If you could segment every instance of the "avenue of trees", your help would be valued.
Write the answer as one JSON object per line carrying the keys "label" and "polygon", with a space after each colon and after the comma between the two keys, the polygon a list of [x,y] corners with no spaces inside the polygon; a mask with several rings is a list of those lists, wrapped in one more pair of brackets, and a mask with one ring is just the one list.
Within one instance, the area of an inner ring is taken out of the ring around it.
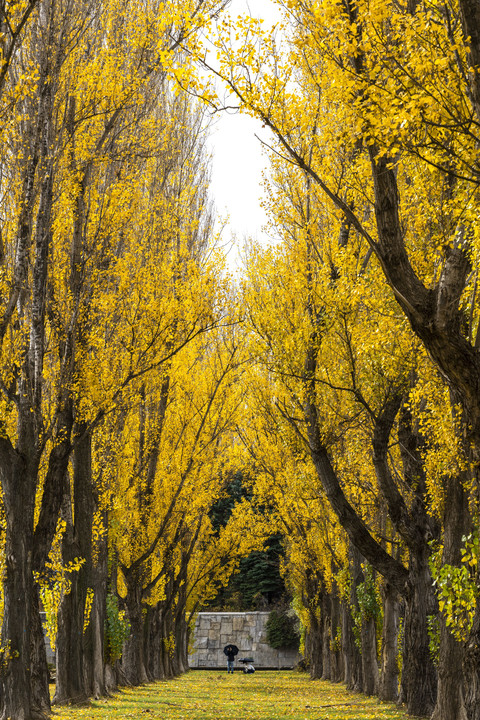
{"label": "avenue of trees", "polygon": [[[480,14],[474,1],[282,0],[284,23],[269,33],[252,18],[229,18],[226,0],[23,0],[0,2],[0,395],[1,569],[0,719],[31,720],[50,714],[49,680],[40,610],[46,613],[46,630],[56,650],[55,704],[75,703],[103,695],[120,683],[133,685],[185,672],[194,614],[232,588],[245,589],[235,570],[256,562],[264,546],[273,550],[300,622],[305,663],[311,675],[345,682],[350,689],[404,702],[410,714],[442,720],[480,720],[480,621],[479,512],[480,408],[479,312]],[[214,230],[214,211],[209,196],[208,117],[225,102],[208,83],[205,67],[209,64],[230,104],[260,119],[271,132],[267,209],[275,244],[248,248],[240,282],[229,281]],[[232,489],[240,473],[245,484],[232,503]]]}
{"label": "avenue of trees", "polygon": [[[413,715],[432,715],[437,720],[477,720],[480,716],[479,454],[480,442],[478,256],[479,250],[480,14],[477,2],[284,0],[282,24],[268,32],[257,19],[224,20],[218,24],[218,61],[205,61],[230,91],[226,102],[260,119],[271,132],[270,151],[272,169],[267,203],[275,244],[267,249],[253,246],[247,259],[242,299],[252,358],[248,405],[252,416],[240,433],[255,474],[257,495],[273,509],[288,549],[285,571],[307,631],[305,643],[312,674],[345,680],[349,686],[393,700],[398,696],[399,646],[401,650],[400,697]],[[219,109],[226,100],[206,89],[205,100]]]}

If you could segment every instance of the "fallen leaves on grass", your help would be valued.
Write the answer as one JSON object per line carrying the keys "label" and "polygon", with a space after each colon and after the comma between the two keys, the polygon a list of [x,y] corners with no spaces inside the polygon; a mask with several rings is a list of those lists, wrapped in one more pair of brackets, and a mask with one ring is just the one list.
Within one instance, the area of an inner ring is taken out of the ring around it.
{"label": "fallen leaves on grass", "polygon": [[311,681],[307,675],[289,671],[268,671],[247,675],[239,672],[229,676],[219,675],[218,671],[192,671],[179,678],[134,688],[124,688],[112,698],[91,703],[88,707],[54,708],[54,720],[125,720],[146,718],[161,718],[165,720],[406,720],[407,716],[393,704],[379,702],[374,698],[349,694],[343,686],[322,681]]}

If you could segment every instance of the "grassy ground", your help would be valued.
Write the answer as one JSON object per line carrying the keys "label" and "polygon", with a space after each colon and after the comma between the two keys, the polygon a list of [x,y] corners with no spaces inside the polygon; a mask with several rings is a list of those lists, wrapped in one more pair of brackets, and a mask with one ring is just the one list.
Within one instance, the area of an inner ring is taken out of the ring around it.
{"label": "grassy ground", "polygon": [[54,708],[53,720],[100,720],[116,720],[158,718],[168,720],[406,720],[406,715],[391,704],[381,703],[373,699],[347,693],[343,686],[320,681],[311,681],[307,675],[289,671],[264,671],[245,676],[240,670],[231,675],[218,671],[193,671],[177,679],[136,688],[124,689],[112,698],[95,702],[87,707]]}

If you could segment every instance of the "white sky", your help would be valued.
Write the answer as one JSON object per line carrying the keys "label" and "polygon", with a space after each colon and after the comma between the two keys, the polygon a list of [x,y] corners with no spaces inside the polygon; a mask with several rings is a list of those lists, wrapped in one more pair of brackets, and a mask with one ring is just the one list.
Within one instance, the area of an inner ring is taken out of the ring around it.
{"label": "white sky", "polygon": [[[262,227],[266,222],[266,216],[260,205],[262,194],[261,182],[262,178],[262,171],[268,167],[267,159],[263,153],[261,144],[256,135],[268,141],[268,135],[261,122],[242,114],[223,112],[219,113],[211,132],[211,145],[213,152],[211,194],[220,217],[229,217],[229,222],[224,231],[224,241],[228,242],[233,235],[239,244],[247,237],[260,238],[262,234]],[[233,0],[227,10],[234,17],[245,13],[265,19],[265,26],[272,25],[280,20],[278,6],[271,0]]]}

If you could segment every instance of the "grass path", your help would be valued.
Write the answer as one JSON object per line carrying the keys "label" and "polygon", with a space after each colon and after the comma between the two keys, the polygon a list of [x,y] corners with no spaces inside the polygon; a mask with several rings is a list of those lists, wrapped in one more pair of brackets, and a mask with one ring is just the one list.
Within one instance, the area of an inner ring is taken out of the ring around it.
{"label": "grass path", "polygon": [[335,685],[322,681],[311,681],[307,675],[289,671],[263,671],[248,676],[239,671],[232,675],[218,671],[193,671],[177,679],[134,688],[126,688],[111,698],[94,702],[85,707],[54,708],[53,720],[115,720],[161,718],[165,720],[406,720],[407,716],[393,704],[381,703],[374,699],[348,693],[342,685]]}

